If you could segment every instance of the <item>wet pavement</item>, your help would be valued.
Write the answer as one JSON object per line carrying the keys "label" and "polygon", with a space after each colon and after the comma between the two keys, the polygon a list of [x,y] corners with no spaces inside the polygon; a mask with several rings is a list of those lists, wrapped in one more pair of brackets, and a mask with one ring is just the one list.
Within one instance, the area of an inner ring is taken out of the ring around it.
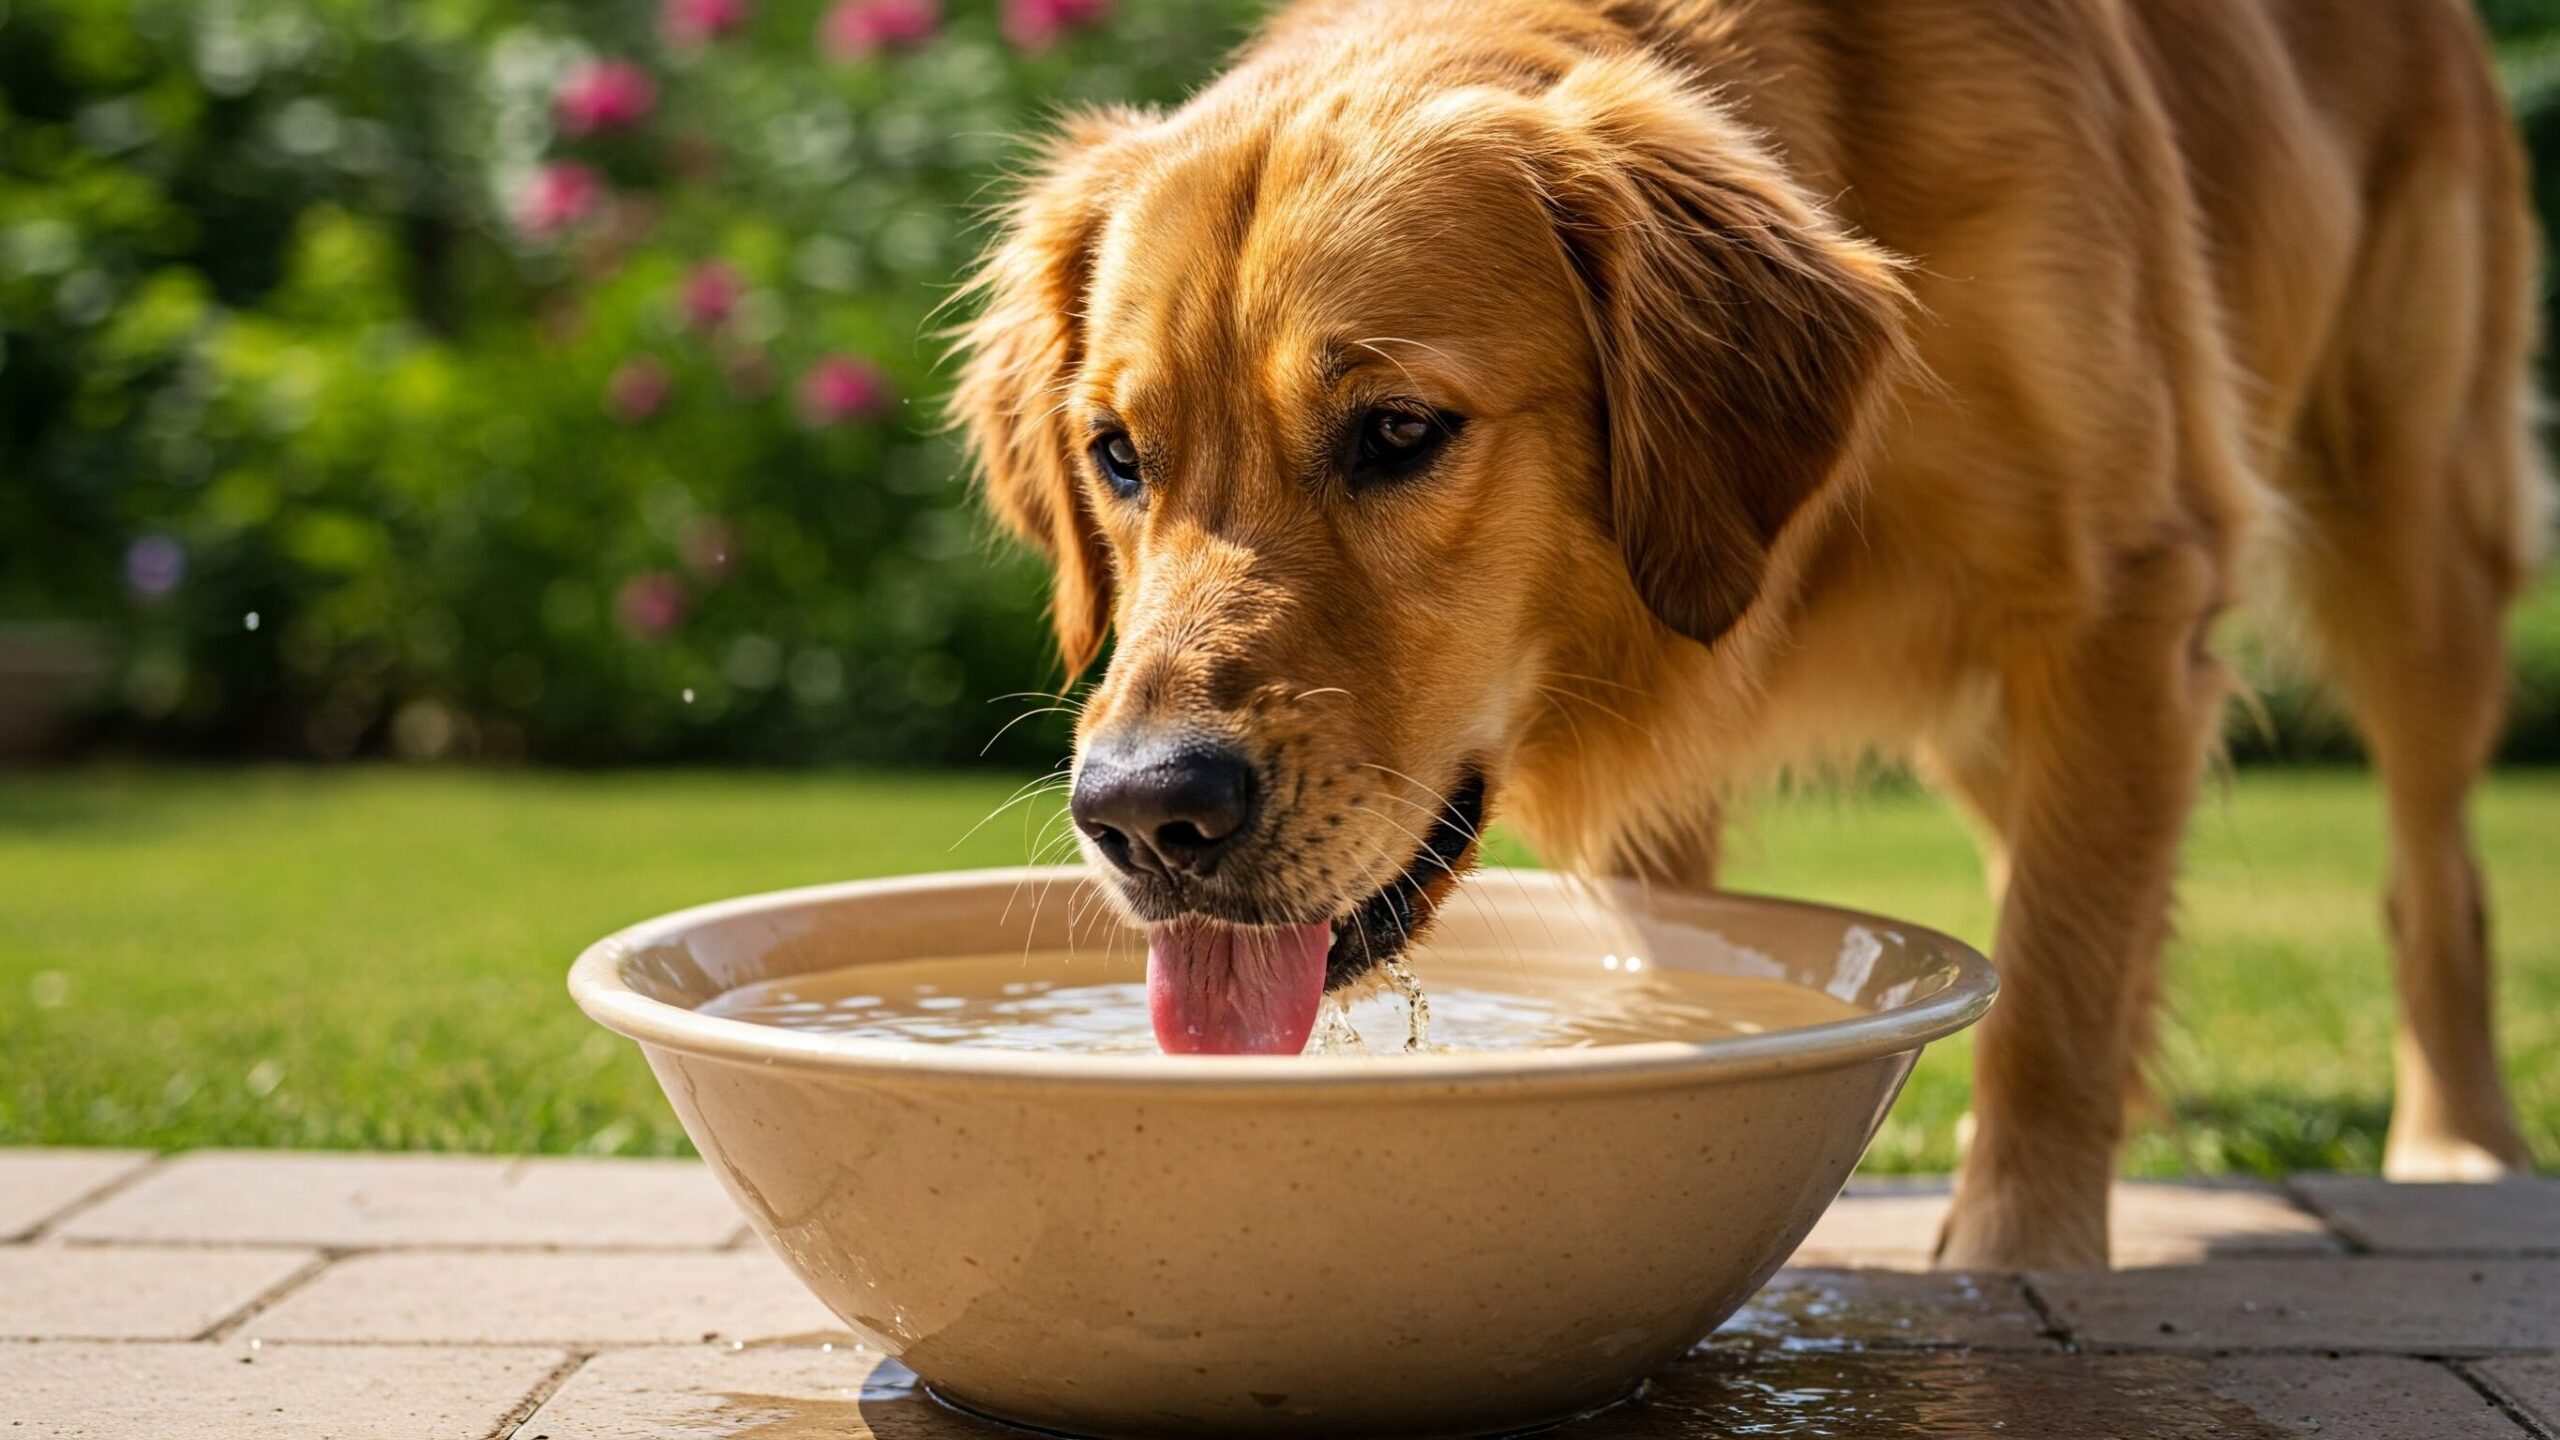
{"label": "wet pavement", "polygon": [[[900,1365],[857,1343],[752,1241],[707,1175],[690,1162],[399,1156],[0,1150],[0,1440],[260,1437],[266,1440],[985,1440],[1022,1435],[940,1404]],[[1852,1187],[1782,1273],[1712,1340],[1620,1406],[1548,1433],[1566,1440],[1704,1440],[1708,1437],[2064,1437],[2081,1440],[2320,1436],[2324,1440],[2560,1440],[2560,1180],[2473,1187],[2391,1186],[2363,1176],[2302,1176],[2285,1186],[2209,1182],[2121,1186],[2114,1248],[2127,1268],[2106,1274],[1950,1275],[1924,1272],[1944,1185],[1904,1181]]]}

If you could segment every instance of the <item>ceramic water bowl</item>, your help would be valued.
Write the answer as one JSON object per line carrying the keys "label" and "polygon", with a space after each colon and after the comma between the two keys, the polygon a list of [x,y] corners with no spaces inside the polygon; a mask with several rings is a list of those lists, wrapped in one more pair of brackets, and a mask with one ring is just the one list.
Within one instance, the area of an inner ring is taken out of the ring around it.
{"label": "ceramic water bowl", "polygon": [[955,1404],[1031,1426],[1083,1435],[1472,1435],[1529,1427],[1609,1404],[1717,1327],[1780,1266],[1842,1187],[1924,1044],[1967,1026],[1989,1007],[1997,984],[1986,961],[1959,941],[1910,925],[1817,906],[1751,898],[1650,895],[1525,872],[1483,872],[1443,912],[1436,940],[1455,946],[1541,945],[1815,986],[1861,1008],[1855,1019],[1729,1039],[1490,1054],[1256,1057],[1028,1053],[815,1035],[696,1013],[704,1001],[742,984],[874,961],[1064,946],[1087,880],[1073,869],[952,874],[814,888],[719,903],[640,924],[590,947],[571,972],[571,992],[595,1020],[639,1042],[688,1132],[760,1233],[827,1305]]}

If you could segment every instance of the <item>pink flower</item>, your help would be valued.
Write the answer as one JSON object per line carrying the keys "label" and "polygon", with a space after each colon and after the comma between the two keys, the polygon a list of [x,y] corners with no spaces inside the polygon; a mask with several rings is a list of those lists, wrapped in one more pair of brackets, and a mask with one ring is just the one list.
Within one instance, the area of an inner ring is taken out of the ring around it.
{"label": "pink flower", "polygon": [[679,50],[698,49],[731,33],[743,26],[748,16],[748,0],[667,0],[660,11],[660,31],[667,44]]}
{"label": "pink flower", "polygon": [[662,409],[671,392],[672,381],[665,365],[654,357],[637,356],[623,362],[609,378],[603,398],[604,407],[609,415],[625,424],[637,424],[652,418]]}
{"label": "pink flower", "polygon": [[615,607],[616,618],[627,633],[644,640],[656,640],[673,632],[682,621],[688,608],[688,596],[679,578],[666,571],[652,571],[631,577],[618,591]]}
{"label": "pink flower", "polygon": [[629,61],[607,61],[585,64],[569,74],[555,96],[554,109],[558,125],[567,136],[579,137],[625,130],[645,119],[656,103],[656,85],[647,72]]}
{"label": "pink flower", "polygon": [[543,166],[517,197],[516,218],[521,231],[535,238],[545,238],[586,220],[606,198],[605,182],[593,168],[575,161],[558,161]]}
{"label": "pink flower", "polygon": [[845,355],[828,355],[810,367],[801,377],[796,393],[797,409],[804,423],[814,428],[828,427],[852,418],[877,418],[888,407],[889,387],[886,377],[867,360]]}
{"label": "pink flower", "polygon": [[831,58],[841,61],[862,59],[884,48],[909,47],[932,37],[941,22],[939,0],[840,0],[823,15],[818,28],[818,47]]}
{"label": "pink flower", "polygon": [[698,264],[686,276],[680,288],[679,301],[686,325],[693,330],[705,332],[717,329],[728,319],[744,294],[744,280],[734,268],[723,262],[714,260]]}
{"label": "pink flower", "polygon": [[1006,38],[1019,48],[1032,51],[1045,49],[1068,29],[1096,24],[1105,19],[1109,0],[1003,0],[1002,28]]}

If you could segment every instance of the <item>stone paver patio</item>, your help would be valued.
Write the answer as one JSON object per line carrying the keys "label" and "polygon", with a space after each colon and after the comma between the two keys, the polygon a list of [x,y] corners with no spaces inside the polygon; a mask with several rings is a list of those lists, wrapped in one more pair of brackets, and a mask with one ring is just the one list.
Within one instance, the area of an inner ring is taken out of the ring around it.
{"label": "stone paver patio", "polygon": [[[901,1367],[857,1343],[754,1242],[708,1175],[693,1162],[409,1156],[0,1150],[0,1440],[230,1440],[727,1440],[989,1440],[1014,1433],[941,1409]],[[2079,1440],[2318,1436],[2326,1440],[2560,1440],[2560,1180],[2462,1188],[2393,1186],[2360,1176],[2300,1176],[2286,1187],[2216,1182],[2121,1187],[2114,1273],[1953,1276],[1925,1273],[1926,1249],[1946,1196],[1942,1183],[1862,1184],[1836,1204],[1785,1271],[1732,1324],[1633,1403],[1550,1434],[1569,1440],[1728,1436],[2048,1436]]]}

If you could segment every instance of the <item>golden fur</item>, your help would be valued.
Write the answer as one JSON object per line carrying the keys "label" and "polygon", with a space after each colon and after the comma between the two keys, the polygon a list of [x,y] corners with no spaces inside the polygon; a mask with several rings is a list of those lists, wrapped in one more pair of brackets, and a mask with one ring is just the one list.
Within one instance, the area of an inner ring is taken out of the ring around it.
{"label": "golden fur", "polygon": [[[1789,765],[1869,752],[1912,758],[1979,821],[2003,896],[1996,952],[2007,992],[1979,1036],[1976,1121],[1941,1259],[1995,1267],[2103,1263],[2107,1181],[2168,922],[2176,846],[2229,689],[2206,634],[2228,601],[2257,600],[2295,627],[2367,737],[2390,802],[2390,914],[2404,1014],[2388,1168],[2401,1176],[2482,1176],[2527,1163],[2493,1060],[2480,883],[2463,811],[2501,715],[2501,615],[2528,578],[2545,522],[2526,415],[2533,243],[2516,146],[2464,0],[1308,0],[1281,13],[1225,77],[1175,112],[1084,116],[1044,154],[982,274],[957,403],[995,509],[1055,560],[1058,639],[1075,671],[1118,640],[1080,729],[1178,722],[1253,746],[1277,802],[1236,901],[1247,915],[1346,905],[1395,876],[1462,769],[1481,768],[1501,815],[1558,865],[1710,885],[1721,811],[1736,790]],[[1347,416],[1400,400],[1468,417],[1425,476],[1349,494],[1327,447]],[[1084,457],[1096,426],[1123,426],[1146,459],[1144,497],[1115,497]]]}

